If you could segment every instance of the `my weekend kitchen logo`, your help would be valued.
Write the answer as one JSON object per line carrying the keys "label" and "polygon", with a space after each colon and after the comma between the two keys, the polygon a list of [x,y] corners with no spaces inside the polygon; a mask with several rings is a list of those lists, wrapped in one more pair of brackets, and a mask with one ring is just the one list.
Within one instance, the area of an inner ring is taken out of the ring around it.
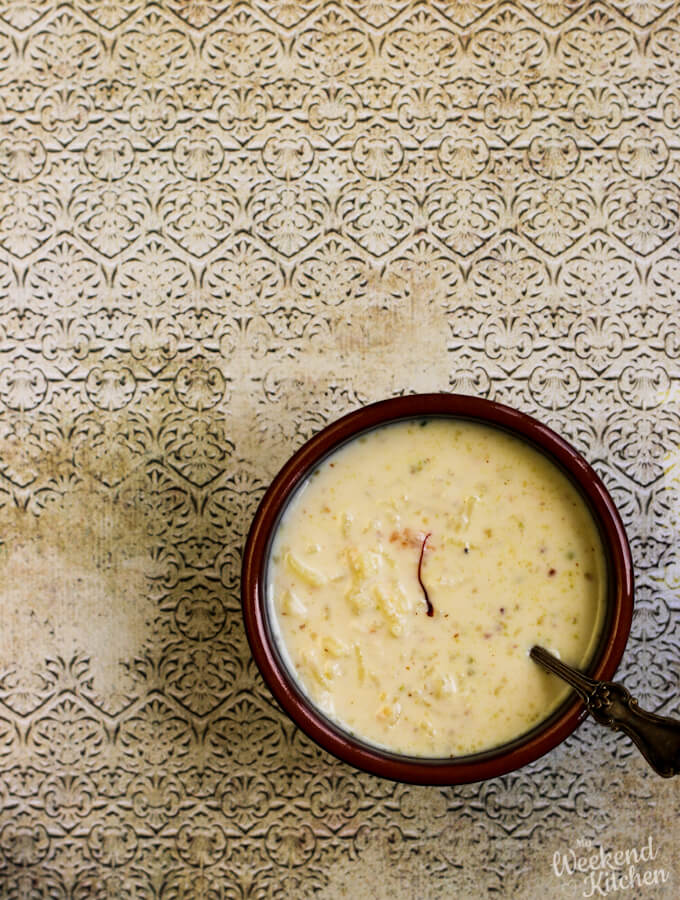
{"label": "my weekend kitchen logo", "polygon": [[654,845],[651,834],[642,846],[605,851],[603,846],[596,848],[589,839],[579,839],[576,843],[576,849],[570,849],[565,854],[557,850],[553,856],[553,871],[559,879],[580,880],[583,888],[582,896],[586,898],[604,897],[627,891],[633,891],[636,898],[644,888],[663,885],[669,881],[671,872],[655,863],[659,854],[659,848]]}

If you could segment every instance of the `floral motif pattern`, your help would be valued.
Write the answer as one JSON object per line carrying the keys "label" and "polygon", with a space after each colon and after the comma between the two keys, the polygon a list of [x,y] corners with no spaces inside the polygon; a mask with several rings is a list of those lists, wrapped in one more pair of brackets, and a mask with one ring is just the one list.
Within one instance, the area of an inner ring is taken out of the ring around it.
{"label": "floral motif pattern", "polygon": [[[515,4],[478,0],[294,0],[214,3],[207,0],[5,0],[0,9],[0,565],[3,623],[0,633],[0,897],[11,900],[326,900],[367,895],[417,899],[555,896],[552,859],[582,839],[624,850],[651,833],[672,879],[653,896],[675,899],[679,874],[667,835],[673,801],[622,736],[604,733],[587,719],[573,736],[532,766],[481,785],[433,788],[394,784],[351,770],[318,749],[277,709],[254,666],[242,624],[238,583],[242,549],[256,506],[278,468],[309,435],[359,404],[410,391],[455,391],[485,396],[533,413],[577,446],[606,482],[621,513],[636,562],[636,609],[620,676],[649,707],[678,714],[675,682],[680,580],[680,394],[680,12],[671,0],[523,0]],[[559,893],[581,895],[583,885],[559,880]]]}

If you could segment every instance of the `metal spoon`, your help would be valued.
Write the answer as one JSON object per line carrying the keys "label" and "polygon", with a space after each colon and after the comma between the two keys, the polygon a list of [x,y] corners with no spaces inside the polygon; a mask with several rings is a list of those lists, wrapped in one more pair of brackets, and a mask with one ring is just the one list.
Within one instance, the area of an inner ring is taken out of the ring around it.
{"label": "metal spoon", "polygon": [[663,777],[670,777],[680,772],[680,721],[640,709],[637,702],[622,684],[595,680],[566,664],[540,646],[533,646],[529,655],[549,671],[563,679],[574,689],[585,704],[587,710],[598,723],[622,731],[630,737],[654,770]]}

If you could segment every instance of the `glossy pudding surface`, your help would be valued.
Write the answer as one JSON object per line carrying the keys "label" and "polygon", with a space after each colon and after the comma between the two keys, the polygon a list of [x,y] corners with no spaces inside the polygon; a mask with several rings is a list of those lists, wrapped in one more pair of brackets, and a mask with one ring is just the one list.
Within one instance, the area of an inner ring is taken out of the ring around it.
{"label": "glossy pudding surface", "polygon": [[546,718],[565,697],[568,690],[529,658],[528,651],[537,642],[572,665],[584,667],[592,656],[603,623],[606,592],[606,564],[598,529],[578,490],[556,465],[528,443],[496,427],[448,417],[432,417],[379,426],[350,441],[324,459],[292,496],[275,531],[267,570],[266,591],[275,640],[292,677],[316,707],[345,730],[376,746],[417,757],[456,757],[492,748],[518,737]]}

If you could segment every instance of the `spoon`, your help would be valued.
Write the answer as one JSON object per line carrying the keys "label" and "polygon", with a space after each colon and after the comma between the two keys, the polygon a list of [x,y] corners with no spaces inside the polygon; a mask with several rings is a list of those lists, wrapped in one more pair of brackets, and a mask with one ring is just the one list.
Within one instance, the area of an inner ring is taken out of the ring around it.
{"label": "spoon", "polygon": [[576,692],[585,704],[587,710],[598,723],[622,731],[630,737],[654,770],[663,777],[669,777],[680,773],[680,721],[640,709],[637,702],[623,685],[619,683],[595,680],[566,664],[542,647],[533,646],[529,655],[542,666],[568,683]]}

